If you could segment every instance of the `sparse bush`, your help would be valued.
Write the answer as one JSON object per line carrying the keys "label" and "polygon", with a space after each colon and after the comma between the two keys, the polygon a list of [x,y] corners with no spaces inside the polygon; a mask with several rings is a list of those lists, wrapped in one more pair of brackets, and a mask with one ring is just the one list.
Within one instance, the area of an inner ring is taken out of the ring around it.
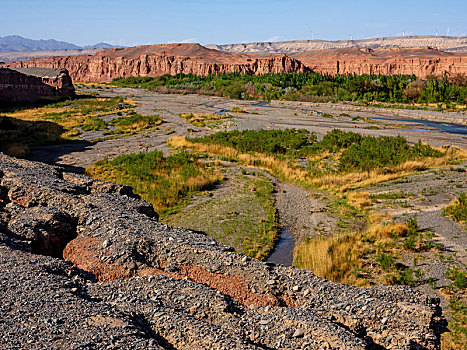
{"label": "sparse bush", "polygon": [[467,221],[467,197],[466,193],[461,193],[456,200],[455,200],[443,210],[443,215],[452,217],[455,221],[462,223]]}

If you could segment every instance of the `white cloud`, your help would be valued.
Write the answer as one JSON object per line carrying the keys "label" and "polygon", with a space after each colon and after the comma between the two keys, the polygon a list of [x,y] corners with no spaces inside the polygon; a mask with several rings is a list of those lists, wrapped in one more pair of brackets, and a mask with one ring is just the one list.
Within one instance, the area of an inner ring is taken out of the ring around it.
{"label": "white cloud", "polygon": [[268,42],[274,42],[283,40],[284,38],[283,36],[277,35],[279,36],[274,36],[266,39],[265,41]]}
{"label": "white cloud", "polygon": [[177,43],[193,43],[197,42],[197,39],[195,38],[185,38],[187,39],[179,40],[173,40],[166,42],[170,44]]}

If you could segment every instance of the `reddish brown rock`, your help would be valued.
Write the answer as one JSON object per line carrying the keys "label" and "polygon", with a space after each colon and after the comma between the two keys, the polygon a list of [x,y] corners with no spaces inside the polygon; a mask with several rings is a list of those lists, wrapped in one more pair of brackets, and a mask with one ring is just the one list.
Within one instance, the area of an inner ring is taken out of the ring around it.
{"label": "reddish brown rock", "polygon": [[310,51],[304,51],[292,56],[314,71],[333,75],[338,74],[375,74],[382,75],[413,74],[421,78],[425,78],[430,75],[441,76],[455,76],[459,74],[467,74],[467,53],[451,53],[429,48],[405,49],[394,48],[390,49],[351,49],[314,50]]}
{"label": "reddish brown rock", "polygon": [[56,99],[62,97],[71,97],[75,95],[74,88],[70,77],[65,69],[28,68],[0,68],[0,102],[8,103],[25,102],[34,101],[38,99]]}
{"label": "reddish brown rock", "polygon": [[198,44],[165,44],[163,45],[141,46],[123,49],[113,49],[100,52],[92,56],[68,56],[39,58],[21,62],[17,62],[7,66],[12,67],[32,67],[65,68],[69,71],[73,81],[104,82],[120,77],[139,76],[148,76],[152,77],[167,74],[176,74],[181,73],[185,74],[206,75],[214,73],[220,73],[233,72],[255,74],[302,72],[309,70],[298,61],[285,55],[261,56],[221,52],[216,50],[206,48]]}

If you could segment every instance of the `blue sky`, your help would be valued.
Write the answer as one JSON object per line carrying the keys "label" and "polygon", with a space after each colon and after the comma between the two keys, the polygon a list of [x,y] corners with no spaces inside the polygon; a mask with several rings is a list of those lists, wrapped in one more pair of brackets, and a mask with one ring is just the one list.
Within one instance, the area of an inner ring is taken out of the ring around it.
{"label": "blue sky", "polygon": [[449,27],[450,35],[467,36],[467,0],[390,0],[327,0],[317,1],[294,0],[234,0],[228,1],[198,0],[13,0],[0,0],[0,36],[16,34],[33,39],[57,39],[81,45],[105,42],[129,46],[146,44],[176,42],[198,42],[202,44],[305,39],[315,38],[329,40],[349,39],[351,34],[354,39],[398,35],[434,35],[437,31],[439,35],[446,35]]}

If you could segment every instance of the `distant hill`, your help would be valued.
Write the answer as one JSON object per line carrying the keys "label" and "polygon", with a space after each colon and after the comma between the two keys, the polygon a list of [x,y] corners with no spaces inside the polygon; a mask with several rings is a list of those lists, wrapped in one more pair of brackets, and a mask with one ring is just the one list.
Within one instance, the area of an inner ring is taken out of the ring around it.
{"label": "distant hill", "polygon": [[244,43],[220,45],[206,45],[206,47],[226,52],[264,54],[294,54],[302,51],[311,50],[343,49],[350,48],[363,49],[396,48],[411,48],[428,47],[451,52],[467,52],[467,37],[435,36],[399,36],[397,37],[392,37],[374,38],[358,40],[340,40],[336,41],[316,40],[300,40],[276,42],[262,42]]}
{"label": "distant hill", "polygon": [[87,49],[97,49],[104,48],[102,49],[119,48],[124,48],[124,46],[111,45],[111,44],[101,42],[93,45],[87,45],[82,48]]}
{"label": "distant hill", "polygon": [[[42,51],[80,49],[84,48],[67,42],[59,41],[53,39],[43,40],[35,40],[26,38],[16,35],[9,35],[11,36],[0,37],[0,52],[14,52],[37,51]],[[120,47],[122,46],[115,46],[105,43],[100,43],[93,45],[83,47],[87,49],[100,48],[104,48],[106,49]]]}

